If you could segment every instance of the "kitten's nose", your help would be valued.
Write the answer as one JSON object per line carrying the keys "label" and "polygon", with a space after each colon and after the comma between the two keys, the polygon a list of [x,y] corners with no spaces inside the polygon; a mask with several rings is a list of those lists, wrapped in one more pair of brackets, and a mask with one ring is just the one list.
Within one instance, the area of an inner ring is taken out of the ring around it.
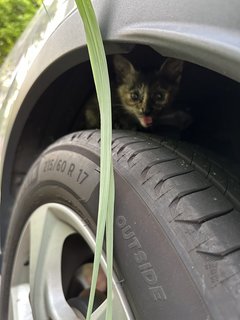
{"label": "kitten's nose", "polygon": [[149,116],[151,112],[151,111],[152,110],[148,109],[144,111],[144,115],[147,116]]}

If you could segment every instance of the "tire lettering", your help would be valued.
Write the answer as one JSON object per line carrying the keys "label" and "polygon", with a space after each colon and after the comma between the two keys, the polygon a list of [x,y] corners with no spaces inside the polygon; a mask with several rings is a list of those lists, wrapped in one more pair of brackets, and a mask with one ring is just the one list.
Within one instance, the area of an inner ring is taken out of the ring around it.
{"label": "tire lettering", "polygon": [[86,172],[81,169],[80,168],[79,173],[77,180],[79,183],[80,184],[81,184],[85,181],[83,180],[86,180],[88,176],[89,176],[87,172]]}
{"label": "tire lettering", "polygon": [[134,236],[133,239],[134,239],[129,245],[128,243],[128,247],[132,249],[132,248],[136,248],[141,249],[142,248],[140,243],[137,238],[137,237]]}
{"label": "tire lettering", "polygon": [[150,286],[156,285],[158,280],[155,272],[153,269],[148,269],[150,270],[143,271],[142,274],[145,280],[148,284]]}
{"label": "tire lettering", "polygon": [[117,219],[117,223],[118,227],[123,228],[126,224],[126,218],[123,216],[118,216]]}
{"label": "tire lettering", "polygon": [[141,251],[139,251],[136,253],[134,253],[135,259],[135,261],[139,264],[144,262],[147,261],[147,256],[145,252],[140,250]]}
{"label": "tire lettering", "polygon": [[99,166],[95,163],[86,157],[80,154],[71,151],[63,150],[54,150],[54,152],[45,154],[42,159],[39,165],[39,180],[50,180],[54,181],[56,180],[62,183],[75,191],[79,196],[82,202],[87,202],[90,198],[93,192],[99,184]]}
{"label": "tire lettering", "polygon": [[124,239],[126,240],[130,239],[135,235],[134,232],[130,231],[131,229],[132,228],[128,225],[126,226],[122,229],[122,234]]}
{"label": "tire lettering", "polygon": [[137,263],[139,271],[144,281],[148,287],[149,292],[152,298],[155,302],[167,300],[167,296],[163,287],[159,283],[157,275],[151,263],[149,262],[147,254],[143,251],[142,246],[131,226],[127,222],[126,217],[122,216],[118,216],[116,220],[117,225],[121,230],[123,240],[129,241],[128,246],[133,252],[134,261]]}
{"label": "tire lettering", "polygon": [[54,159],[51,159],[45,162],[43,171],[46,172],[52,171],[54,167]]}
{"label": "tire lettering", "polygon": [[67,163],[64,159],[64,161],[61,159],[60,159],[57,164],[56,169],[56,171],[63,173],[64,173],[65,169],[66,169]]}
{"label": "tire lettering", "polygon": [[66,173],[69,177],[74,179],[75,178],[78,183],[81,184],[89,177],[89,173],[82,169],[83,168],[78,169],[78,175],[75,174],[76,177],[74,177],[74,174],[76,170],[76,166],[73,162],[69,163],[65,160],[61,159],[50,159],[46,161],[45,160],[43,167],[43,172],[47,173],[48,172],[52,172],[54,171],[62,173]]}
{"label": "tire lettering", "polygon": [[139,269],[142,271],[146,270],[152,267],[152,265],[148,262],[139,266]]}
{"label": "tire lettering", "polygon": [[68,168],[68,173],[67,173],[71,178],[72,176],[72,175],[75,169],[75,164],[71,163],[69,169]]}
{"label": "tire lettering", "polygon": [[166,300],[167,298],[167,297],[164,291],[162,286],[158,286],[156,287],[152,287],[148,289],[150,290],[155,301],[162,300]]}

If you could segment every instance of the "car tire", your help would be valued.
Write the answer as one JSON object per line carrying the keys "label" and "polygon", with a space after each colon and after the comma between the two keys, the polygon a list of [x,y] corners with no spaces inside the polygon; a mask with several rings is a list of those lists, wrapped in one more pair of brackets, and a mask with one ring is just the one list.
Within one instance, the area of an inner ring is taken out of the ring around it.
{"label": "car tire", "polygon": [[[208,319],[221,320],[234,320],[240,318],[239,300],[240,296],[240,231],[239,201],[237,197],[239,186],[233,177],[214,161],[210,161],[205,151],[187,144],[139,133],[120,131],[114,131],[112,144],[116,190],[114,257],[116,274],[135,319],[144,320],[154,319],[175,320],[204,320]],[[9,227],[3,259],[1,306],[1,319],[9,319],[9,299],[12,283],[14,262],[20,237],[32,213],[46,203],[54,203],[63,205],[77,213],[94,234],[96,229],[99,183],[99,160],[100,138],[99,131],[82,131],[63,137],[44,151],[30,169],[20,190],[14,207]]]}

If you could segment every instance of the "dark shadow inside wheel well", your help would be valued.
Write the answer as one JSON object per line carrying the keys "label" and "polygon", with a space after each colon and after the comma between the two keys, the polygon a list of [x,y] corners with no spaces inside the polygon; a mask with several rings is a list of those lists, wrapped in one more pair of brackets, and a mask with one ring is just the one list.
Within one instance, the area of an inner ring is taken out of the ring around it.
{"label": "dark shadow inside wheel well", "polygon": [[93,89],[93,83],[91,71],[89,63],[84,63],[69,70],[55,80],[40,97],[30,114],[24,127],[17,147],[13,169],[13,175],[11,192],[15,193],[22,181],[26,173],[33,162],[46,147],[61,137],[73,131],[80,107]]}
{"label": "dark shadow inside wheel well", "polygon": [[[215,72],[190,63],[185,63],[184,72],[180,91],[176,100],[175,104],[180,108],[191,114],[193,121],[192,125],[184,131],[180,133],[181,138],[203,146],[225,157],[229,157],[236,163],[240,157],[239,139],[240,135],[239,123],[240,113],[239,105],[240,97],[240,84]],[[61,136],[70,133],[79,129],[79,110],[93,90],[93,81],[89,63],[84,63],[69,70],[56,79],[48,88],[37,102],[28,119],[24,127],[16,152],[13,171],[12,190],[15,191],[32,163],[42,150]],[[156,52],[148,47],[137,45],[128,55],[129,59],[134,63],[137,68],[158,68],[164,59]],[[111,58],[109,59],[110,73],[112,69]]]}
{"label": "dark shadow inside wheel well", "polygon": [[[240,114],[239,104],[240,98],[240,84],[215,72],[190,63],[186,62],[180,91],[175,103],[191,115],[193,122],[186,130],[178,133],[178,137],[195,144],[199,144],[222,156],[229,158],[237,167],[240,156],[239,140],[240,134],[239,122]],[[83,63],[72,68],[57,78],[45,91],[34,106],[22,130],[15,154],[11,170],[12,174],[9,193],[14,197],[26,173],[33,162],[47,146],[66,134],[79,130],[79,110],[94,89],[90,63]],[[128,55],[129,59],[134,63],[136,67],[153,68],[159,67],[164,59],[154,50],[146,46],[136,45]],[[111,56],[109,58],[110,75],[112,69]]]}

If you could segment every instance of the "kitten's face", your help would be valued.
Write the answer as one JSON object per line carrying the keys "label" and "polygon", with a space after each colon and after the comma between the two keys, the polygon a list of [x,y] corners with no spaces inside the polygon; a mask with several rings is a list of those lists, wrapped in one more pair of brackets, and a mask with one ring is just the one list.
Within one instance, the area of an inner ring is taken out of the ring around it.
{"label": "kitten's face", "polygon": [[114,63],[118,84],[117,91],[121,105],[125,110],[136,118],[143,127],[147,127],[151,126],[154,120],[153,118],[159,115],[163,109],[170,105],[177,91],[181,77],[183,62],[175,59],[167,59],[164,63],[159,71],[146,74],[136,71],[132,64],[128,60],[121,56],[115,56]]}

